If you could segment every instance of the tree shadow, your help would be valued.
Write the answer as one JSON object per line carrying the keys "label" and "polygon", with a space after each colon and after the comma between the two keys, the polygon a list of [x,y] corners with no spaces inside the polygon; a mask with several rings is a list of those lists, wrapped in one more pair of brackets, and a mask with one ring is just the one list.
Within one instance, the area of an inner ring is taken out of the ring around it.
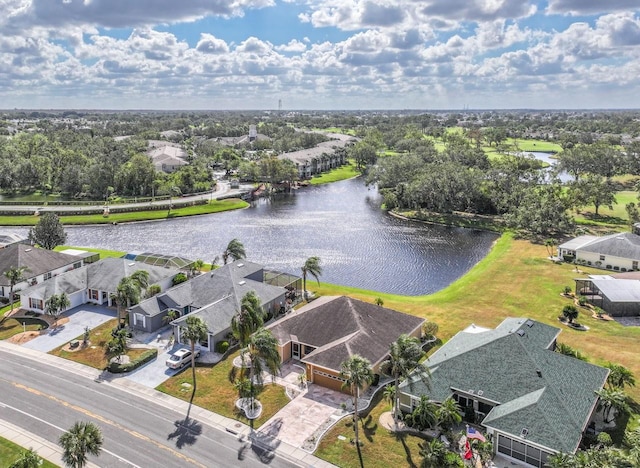
{"label": "tree shadow", "polygon": [[[250,436],[251,444],[251,448],[258,457],[262,463],[267,464],[271,463],[276,456],[276,449],[281,443],[276,436],[266,433],[252,431]],[[280,429],[278,425],[278,433]]]}
{"label": "tree shadow", "polygon": [[364,463],[362,455],[361,450],[360,444],[357,444],[356,447],[358,455],[358,457],[360,465],[361,468],[364,468]]}
{"label": "tree shadow", "polygon": [[197,437],[202,434],[202,425],[197,421],[188,417],[183,420],[178,420],[174,422],[176,429],[167,436],[167,440],[175,440],[176,447],[180,449],[187,445],[192,445],[197,441]]}
{"label": "tree shadow", "polygon": [[372,416],[369,414],[366,418],[361,420],[362,422],[362,430],[365,436],[369,442],[373,442],[373,436],[377,433],[378,423],[372,423]]}
{"label": "tree shadow", "polygon": [[411,451],[406,442],[406,440],[407,434],[395,433],[394,436],[396,440],[400,441],[402,445],[406,455],[406,460],[408,464],[411,468],[415,468],[416,466],[412,459],[411,452]]}

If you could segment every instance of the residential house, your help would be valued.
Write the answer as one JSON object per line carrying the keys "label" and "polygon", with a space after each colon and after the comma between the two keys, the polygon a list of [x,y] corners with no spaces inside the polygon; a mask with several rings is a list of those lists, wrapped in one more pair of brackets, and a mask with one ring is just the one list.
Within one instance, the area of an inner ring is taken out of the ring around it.
{"label": "residential house", "polygon": [[634,232],[618,233],[601,237],[595,236],[580,236],[558,246],[558,256],[567,260],[575,260],[586,265],[614,271],[634,271],[639,269],[640,255],[640,237],[637,224],[634,228]]}
{"label": "residential house", "polygon": [[157,330],[167,323],[166,318],[170,310],[176,312],[180,317],[171,322],[177,341],[181,342],[180,327],[184,325],[187,314],[201,317],[207,325],[208,331],[207,339],[200,344],[202,348],[213,351],[217,342],[225,339],[230,330],[232,317],[239,311],[242,298],[250,291],[255,292],[266,315],[275,316],[287,307],[287,300],[299,285],[300,279],[289,275],[290,281],[285,284],[276,280],[283,277],[267,270],[263,266],[244,260],[239,260],[195,277],[147,300],[129,309],[129,323],[132,328],[152,332]]}
{"label": "residential house", "polygon": [[24,289],[32,285],[38,284],[66,271],[81,267],[83,263],[83,259],[55,251],[37,248],[30,245],[19,243],[14,243],[0,249],[0,297],[9,298],[11,286],[9,279],[3,273],[14,267],[25,267],[23,274],[25,280],[14,286],[14,292]]}
{"label": "residential house", "polygon": [[576,295],[584,297],[591,304],[602,309],[609,315],[614,317],[627,316],[636,316],[640,315],[640,273],[636,271],[609,275],[590,275],[586,278],[577,278],[574,280],[576,285]]}
{"label": "residential house", "polygon": [[151,159],[156,170],[168,173],[174,172],[184,165],[188,165],[187,158],[187,154],[185,150],[181,148],[167,145],[150,150],[148,154]]}
{"label": "residential house", "polygon": [[380,365],[388,356],[390,344],[403,334],[420,337],[425,320],[387,308],[344,296],[329,296],[319,298],[267,327],[277,339],[282,363],[293,359],[305,365],[307,381],[336,390],[343,391],[344,378],[341,377],[341,363],[356,354],[370,360],[375,374],[380,374]]}
{"label": "residential house", "polygon": [[523,318],[507,318],[494,330],[473,325],[458,333],[434,353],[426,362],[430,370],[430,389],[417,373],[399,386],[401,410],[409,413],[418,404],[421,395],[428,395],[432,401],[441,402],[450,397],[454,398],[467,414],[473,414],[476,422],[483,426],[498,453],[535,467],[543,467],[549,456],[558,452],[575,453],[586,430],[592,421],[597,408],[598,398],[595,392],[604,387],[609,370],[554,351],[559,329],[536,321]]}
{"label": "residential house", "polygon": [[26,288],[20,292],[21,302],[21,308],[43,314],[47,299],[56,294],[65,293],[69,298],[72,308],[87,303],[109,306],[115,306],[112,296],[116,294],[118,286],[122,278],[130,276],[137,271],[142,270],[149,272],[149,285],[158,284],[163,291],[170,287],[174,276],[179,272],[177,269],[154,266],[121,258],[106,258],[102,260],[53,277],[49,281]]}
{"label": "residential house", "polygon": [[341,166],[345,164],[347,159],[346,154],[345,147],[353,143],[356,139],[344,135],[330,134],[329,136],[341,138],[323,142],[314,147],[302,150],[280,154],[277,158],[289,160],[295,165],[298,171],[298,177],[301,179],[308,179],[315,175]]}

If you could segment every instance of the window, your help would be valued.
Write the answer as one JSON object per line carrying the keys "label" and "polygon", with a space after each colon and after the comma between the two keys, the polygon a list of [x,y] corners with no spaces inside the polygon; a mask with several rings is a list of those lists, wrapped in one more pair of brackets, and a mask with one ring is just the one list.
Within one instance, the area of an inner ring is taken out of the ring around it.
{"label": "window", "polygon": [[600,261],[605,261],[605,255],[600,255],[599,258]]}
{"label": "window", "polygon": [[145,326],[145,317],[143,314],[139,313],[135,313],[134,316],[134,326],[146,327]]}
{"label": "window", "polygon": [[43,275],[43,280],[47,280],[51,278],[52,277],[52,273],[50,272],[48,272]]}
{"label": "window", "polygon": [[44,310],[43,302],[41,299],[29,298],[29,304],[30,308],[35,309]]}
{"label": "window", "polygon": [[633,270],[637,270],[638,268],[638,261],[632,261],[632,268]]}
{"label": "window", "polygon": [[524,461],[529,464],[540,468],[544,466],[547,460],[549,453],[543,451],[518,440],[499,434],[497,439],[498,443],[497,451],[503,454],[518,460]]}
{"label": "window", "polygon": [[97,290],[90,289],[89,292],[89,298],[92,300],[98,301],[99,299],[99,291]]}
{"label": "window", "polygon": [[82,266],[82,262],[77,262],[73,264],[73,268],[76,269],[81,267]]}

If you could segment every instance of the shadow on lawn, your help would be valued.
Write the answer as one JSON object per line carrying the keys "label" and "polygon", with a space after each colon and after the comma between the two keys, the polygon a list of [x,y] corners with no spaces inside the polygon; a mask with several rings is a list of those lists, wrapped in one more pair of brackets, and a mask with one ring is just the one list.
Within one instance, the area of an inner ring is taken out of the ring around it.
{"label": "shadow on lawn", "polygon": [[410,468],[415,468],[416,466],[412,459],[411,452],[411,451],[406,442],[406,439],[407,435],[405,434],[398,433],[394,433],[396,440],[400,441],[402,445],[406,455],[406,460]]}

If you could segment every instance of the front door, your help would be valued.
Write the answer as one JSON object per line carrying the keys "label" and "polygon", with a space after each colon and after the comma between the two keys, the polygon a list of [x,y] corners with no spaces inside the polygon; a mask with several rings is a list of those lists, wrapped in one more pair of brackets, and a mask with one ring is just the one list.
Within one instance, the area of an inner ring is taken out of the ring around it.
{"label": "front door", "polygon": [[292,346],[292,358],[298,360],[300,359],[300,344],[298,343],[293,343]]}

